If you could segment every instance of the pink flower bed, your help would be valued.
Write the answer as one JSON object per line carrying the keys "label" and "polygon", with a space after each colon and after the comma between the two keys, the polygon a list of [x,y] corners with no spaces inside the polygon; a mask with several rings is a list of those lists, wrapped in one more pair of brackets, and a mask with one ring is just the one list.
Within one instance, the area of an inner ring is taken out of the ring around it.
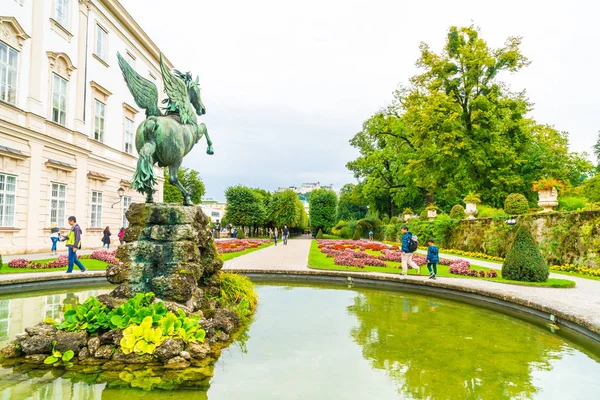
{"label": "pink flower bed", "polygon": [[118,264],[119,262],[116,258],[116,251],[98,250],[96,250],[90,254],[89,258],[98,260],[103,261],[110,264]]}
{"label": "pink flower bed", "polygon": [[[387,264],[387,262],[401,262],[402,253],[398,247],[381,243],[375,243],[362,240],[318,240],[318,248],[329,258],[334,258],[334,265],[363,268],[367,266],[394,267]],[[441,259],[438,264],[450,266],[449,270],[451,274],[479,277],[487,277],[491,278],[499,276],[496,271],[492,270],[487,273],[481,270],[479,271],[471,269],[468,261],[461,259],[447,260],[449,259]],[[415,253],[412,260],[420,267],[427,264],[426,257]],[[379,255],[367,253],[366,250],[380,251]]]}
{"label": "pink flower bed", "polygon": [[260,246],[270,242],[270,239],[230,239],[224,240],[215,241],[215,244],[220,254],[238,252],[243,251],[247,249],[256,248]]}
{"label": "pink flower bed", "polygon": [[68,257],[63,255],[59,257],[55,260],[49,262],[43,263],[35,261],[31,261],[24,259],[14,259],[8,262],[8,266],[11,268],[16,268],[45,269],[62,268],[68,266]]}

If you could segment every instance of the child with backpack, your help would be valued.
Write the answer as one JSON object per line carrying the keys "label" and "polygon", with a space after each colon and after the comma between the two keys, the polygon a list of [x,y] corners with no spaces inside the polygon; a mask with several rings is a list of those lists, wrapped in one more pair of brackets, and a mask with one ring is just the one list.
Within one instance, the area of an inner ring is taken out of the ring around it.
{"label": "child with backpack", "polygon": [[401,227],[402,235],[402,254],[401,258],[402,262],[402,275],[405,276],[407,275],[408,265],[416,269],[418,274],[420,274],[419,266],[413,261],[413,253],[417,250],[418,246],[418,238],[408,231],[408,227],[405,225]]}
{"label": "child with backpack", "polygon": [[427,256],[426,260],[428,269],[430,273],[429,279],[436,280],[437,270],[437,263],[439,263],[439,250],[437,246],[435,246],[433,239],[427,239],[428,249]]}

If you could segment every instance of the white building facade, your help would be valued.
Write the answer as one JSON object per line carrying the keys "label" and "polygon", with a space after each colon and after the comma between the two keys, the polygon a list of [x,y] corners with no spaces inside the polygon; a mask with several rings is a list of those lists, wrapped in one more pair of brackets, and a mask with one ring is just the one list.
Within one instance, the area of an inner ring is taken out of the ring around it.
{"label": "white building facade", "polygon": [[[82,240],[84,248],[100,247],[103,227],[109,226],[116,242],[118,229],[126,224],[124,213],[131,203],[144,201],[144,196],[128,188],[139,157],[135,148],[135,129],[145,117],[144,111],[138,109],[124,81],[115,55],[119,51],[141,75],[155,81],[162,94],[159,61],[160,51],[117,0],[3,0],[0,14],[0,254],[17,254],[50,250],[50,226],[54,224],[66,233],[68,216],[74,215],[84,232]],[[156,167],[159,183],[154,200],[162,201],[163,171]],[[118,196],[119,187],[125,190],[123,197]]]}

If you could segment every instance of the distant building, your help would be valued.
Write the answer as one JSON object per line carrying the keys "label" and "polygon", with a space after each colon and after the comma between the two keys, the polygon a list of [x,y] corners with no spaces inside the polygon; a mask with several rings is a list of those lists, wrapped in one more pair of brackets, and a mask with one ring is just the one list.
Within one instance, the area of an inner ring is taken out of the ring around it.
{"label": "distant building", "polygon": [[221,203],[213,199],[209,198],[201,202],[200,206],[205,214],[210,217],[212,222],[217,222],[217,219],[220,223],[225,215],[226,203]]}
{"label": "distant building", "polygon": [[[128,188],[138,160],[135,145],[135,128],[145,118],[144,112],[137,107],[125,83],[115,55],[119,51],[139,74],[157,83],[159,93],[163,92],[160,80],[159,56],[161,51],[117,0],[31,0],[2,0],[0,29],[0,254],[12,254],[49,251],[50,225],[56,225],[66,234],[68,216],[74,215],[84,232],[83,247],[101,247],[102,230],[108,225],[114,233],[112,237],[117,242],[116,232],[128,223],[124,215],[131,202],[144,202],[144,196]],[[158,183],[155,201],[161,201],[163,193],[163,170],[156,167]],[[173,67],[163,53],[168,68]]]}
{"label": "distant building", "polygon": [[299,189],[297,186],[279,187],[275,192],[281,192],[290,189],[300,195],[304,196],[314,190],[321,189],[327,189],[334,190],[334,184],[326,185],[321,185],[319,181],[314,183],[302,183]]}

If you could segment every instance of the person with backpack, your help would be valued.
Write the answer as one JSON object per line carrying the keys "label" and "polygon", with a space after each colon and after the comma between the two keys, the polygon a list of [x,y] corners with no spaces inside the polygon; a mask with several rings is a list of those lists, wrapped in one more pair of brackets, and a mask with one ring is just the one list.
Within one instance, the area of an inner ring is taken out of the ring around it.
{"label": "person with backpack", "polygon": [[418,275],[420,272],[419,267],[413,260],[413,253],[417,250],[418,246],[418,238],[408,231],[408,227],[405,225],[401,227],[402,237],[402,253],[401,257],[403,274],[401,275],[405,276],[407,275],[408,265],[416,269]]}
{"label": "person with backpack", "polygon": [[102,243],[102,247],[103,249],[105,245],[108,250],[110,248],[111,240],[110,238],[111,234],[109,226],[106,226],[105,230],[103,232],[103,236],[101,240],[103,244]]}
{"label": "person with backpack", "polygon": [[87,271],[87,270],[78,258],[76,254],[77,250],[81,248],[81,239],[82,231],[80,227],[76,222],[76,217],[71,215],[68,219],[68,222],[71,227],[71,229],[65,238],[68,251],[68,266],[67,273],[72,273],[74,264],[78,266],[82,273]]}
{"label": "person with backpack", "polygon": [[427,242],[428,246],[427,258],[426,260],[428,269],[430,273],[430,279],[436,280],[437,270],[437,263],[439,263],[439,251],[438,247],[434,245],[434,240],[430,238]]}

